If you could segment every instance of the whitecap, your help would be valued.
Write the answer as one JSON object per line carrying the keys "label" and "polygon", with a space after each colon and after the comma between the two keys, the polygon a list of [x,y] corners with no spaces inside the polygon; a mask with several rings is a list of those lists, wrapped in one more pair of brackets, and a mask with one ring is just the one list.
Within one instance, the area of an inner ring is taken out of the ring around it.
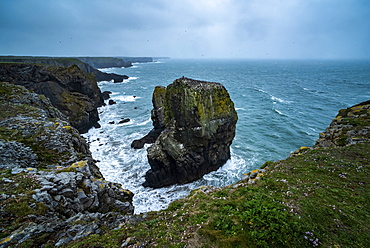
{"label": "whitecap", "polygon": [[113,100],[117,100],[125,102],[134,102],[135,100],[140,98],[141,97],[131,95],[127,96],[123,96],[121,95],[115,96],[117,94],[113,94],[112,93],[113,97],[111,97]]}
{"label": "whitecap", "polygon": [[127,83],[131,81],[136,80],[139,78],[137,77],[130,77],[127,79],[125,79],[121,82],[123,83]]}
{"label": "whitecap", "polygon": [[284,115],[282,112],[276,109],[273,110],[280,115]]}
{"label": "whitecap", "polygon": [[138,126],[143,126],[148,124],[152,121],[151,118],[152,117],[148,117],[150,118],[140,123],[136,124]]}

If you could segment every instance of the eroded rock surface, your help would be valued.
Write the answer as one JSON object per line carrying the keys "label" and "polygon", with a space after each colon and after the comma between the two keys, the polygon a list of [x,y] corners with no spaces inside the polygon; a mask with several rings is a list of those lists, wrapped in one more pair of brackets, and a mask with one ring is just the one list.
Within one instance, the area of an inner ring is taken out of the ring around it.
{"label": "eroded rock surface", "polygon": [[29,91],[24,87],[8,83],[0,82],[0,186],[2,193],[0,197],[0,230],[1,234],[0,247],[17,247],[24,243],[33,244],[32,247],[40,247],[47,242],[56,245],[66,244],[72,240],[89,235],[101,233],[103,227],[116,228],[123,222],[128,220],[134,209],[132,203],[133,194],[129,191],[122,189],[121,185],[104,180],[92,157],[87,143],[75,128],[70,125],[65,116],[52,106],[50,100],[43,96]]}
{"label": "eroded rock surface", "polygon": [[148,148],[148,158],[151,168],[146,174],[146,180],[144,186],[156,188],[174,184],[181,184],[193,181],[200,178],[205,174],[218,169],[230,158],[230,146],[235,135],[235,128],[238,117],[233,104],[227,91],[222,84],[195,80],[184,77],[176,80],[166,88],[160,87],[156,88],[153,95],[153,102],[154,108],[152,112],[152,117],[154,128],[151,132],[159,132],[159,135],[154,144]]}
{"label": "eroded rock surface", "polygon": [[15,63],[0,63],[0,81],[7,82],[23,86],[36,93],[41,94],[49,98],[52,104],[67,117],[70,123],[82,133],[87,132],[90,128],[94,126],[98,127],[99,118],[97,108],[103,105],[104,102],[102,94],[96,82],[94,75],[85,73],[76,65],[69,67],[47,67],[42,65]]}
{"label": "eroded rock surface", "polygon": [[335,119],[333,119],[329,127],[322,133],[320,133],[320,137],[316,142],[315,147],[329,147],[344,146],[370,140],[370,100],[369,100],[345,109],[340,110],[338,114]]}

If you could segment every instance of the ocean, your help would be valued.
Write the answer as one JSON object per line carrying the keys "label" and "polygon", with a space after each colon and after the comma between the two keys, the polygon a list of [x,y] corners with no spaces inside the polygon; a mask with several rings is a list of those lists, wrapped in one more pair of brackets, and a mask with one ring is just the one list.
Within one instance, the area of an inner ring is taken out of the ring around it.
{"label": "ocean", "polygon": [[[99,161],[97,164],[105,178],[110,181],[119,183],[135,194],[134,198],[135,214],[165,209],[171,201],[188,196],[190,191],[203,185],[219,187],[234,183],[241,179],[243,174],[260,167],[264,162],[285,159],[292,152],[303,146],[313,146],[319,135],[328,126],[339,110],[370,99],[370,61],[338,60],[307,61],[303,60],[229,60],[212,59],[205,60],[166,59],[151,63],[140,63],[128,68],[117,68],[101,69],[105,72],[129,75],[130,78],[121,83],[105,82],[98,83],[102,91],[112,91],[111,98],[117,103],[99,108],[101,128],[94,128],[84,135],[90,143],[90,148],[94,158]],[[226,87],[235,105],[239,118],[235,137],[231,147],[231,159],[217,171],[209,173],[196,182],[157,189],[146,188],[140,185],[145,181],[144,175],[150,168],[146,155],[146,149],[135,150],[130,148],[131,142],[147,134],[152,128],[150,116],[152,105],[151,98],[155,86],[159,85],[166,86],[182,76],[195,79],[221,83]],[[130,122],[119,123],[122,118],[130,119]]]}

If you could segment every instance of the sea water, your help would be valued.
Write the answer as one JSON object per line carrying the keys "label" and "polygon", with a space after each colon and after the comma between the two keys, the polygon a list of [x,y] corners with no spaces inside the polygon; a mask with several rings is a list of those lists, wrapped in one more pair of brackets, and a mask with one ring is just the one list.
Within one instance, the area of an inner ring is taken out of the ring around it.
{"label": "sea water", "polygon": [[[283,159],[302,146],[313,146],[320,132],[324,131],[339,110],[370,99],[370,61],[306,61],[258,60],[189,60],[171,59],[150,63],[134,64],[134,67],[104,69],[105,72],[129,75],[130,78],[121,83],[105,82],[98,83],[102,91],[112,91],[111,97],[117,104],[104,106],[99,109],[101,128],[90,130],[85,136],[90,143],[90,149],[102,173],[107,180],[120,183],[135,194],[134,199],[135,213],[165,209],[171,201],[187,196],[190,191],[203,185],[219,187],[234,183],[241,179],[243,174],[259,167],[266,161]],[[239,117],[234,140],[231,146],[231,159],[217,171],[209,173],[196,182],[157,189],[146,188],[141,185],[145,181],[144,174],[151,168],[147,161],[146,145],[143,149],[137,150],[130,148],[131,142],[147,134],[152,128],[151,116],[153,90],[156,85],[166,86],[182,76],[200,80],[222,83],[228,91],[234,103]],[[122,118],[131,120],[125,123],[119,123]]]}

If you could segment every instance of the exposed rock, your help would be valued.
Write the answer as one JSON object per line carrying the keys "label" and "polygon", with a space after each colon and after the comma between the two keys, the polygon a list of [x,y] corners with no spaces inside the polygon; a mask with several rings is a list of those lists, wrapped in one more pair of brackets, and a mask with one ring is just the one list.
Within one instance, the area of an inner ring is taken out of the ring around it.
{"label": "exposed rock", "polygon": [[344,146],[370,140],[370,100],[353,106],[349,108],[340,110],[338,114],[335,119],[333,119],[329,127],[322,133],[320,133],[320,136],[316,143],[314,147],[329,147]]}
{"label": "exposed rock", "polygon": [[111,94],[113,93],[109,91],[105,91],[101,93],[101,96],[103,100],[108,100],[110,98],[110,94]]}
{"label": "exposed rock", "polygon": [[123,119],[119,121],[120,124],[129,122],[131,120],[127,118],[123,118]]}
{"label": "exposed rock", "polygon": [[16,247],[26,244],[31,247],[40,247],[47,242],[58,246],[88,235],[102,233],[102,227],[114,229],[129,218],[126,214],[131,215],[133,211],[132,199],[134,195],[129,191],[122,189],[121,185],[104,180],[92,157],[85,139],[80,135],[78,131],[67,122],[66,117],[53,107],[47,98],[27,90],[21,86],[0,82],[0,169],[2,177],[0,181],[2,191],[0,209],[0,228],[2,235],[0,242],[0,247]]}
{"label": "exposed rock", "polygon": [[76,58],[68,57],[42,57],[36,56],[38,57],[26,56],[0,56],[0,62],[14,62],[19,63],[38,64],[42,64],[46,66],[59,67],[69,67],[75,65],[77,65],[83,72],[87,73],[91,73],[95,76],[97,81],[109,81],[114,80],[114,82],[121,82],[125,79],[128,79],[129,77],[125,75],[120,75],[112,73],[104,73],[99,70],[94,68],[88,64]]}
{"label": "exposed rock", "polygon": [[117,103],[113,100],[111,98],[108,102],[109,105],[112,105]]}
{"label": "exposed rock", "polygon": [[193,181],[200,178],[205,174],[218,169],[230,158],[230,146],[235,135],[235,128],[238,117],[233,104],[225,87],[220,84],[194,80],[182,77],[176,80],[166,88],[157,88],[153,96],[153,105],[158,108],[153,110],[152,115],[154,130],[164,129],[152,146],[148,148],[148,160],[152,168],[146,173],[144,186],[156,188],[174,184],[181,184]]}
{"label": "exposed rock", "polygon": [[9,82],[15,84],[24,86],[28,89],[49,98],[54,107],[55,107],[68,117],[70,123],[82,133],[86,132],[92,127],[96,125],[99,119],[97,108],[103,104],[100,90],[95,80],[93,75],[84,73],[75,65],[67,68],[63,67],[47,67],[40,65],[30,64],[0,63],[0,81]]}

